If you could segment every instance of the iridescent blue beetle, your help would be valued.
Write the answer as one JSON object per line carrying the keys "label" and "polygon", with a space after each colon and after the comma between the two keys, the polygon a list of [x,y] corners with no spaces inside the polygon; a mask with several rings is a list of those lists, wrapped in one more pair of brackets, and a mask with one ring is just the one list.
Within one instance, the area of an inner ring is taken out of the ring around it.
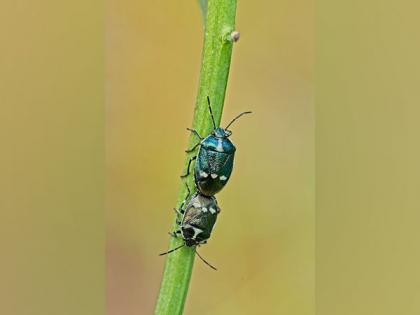
{"label": "iridescent blue beetle", "polygon": [[196,247],[206,243],[210,237],[218,215],[220,213],[220,209],[214,196],[205,196],[197,192],[190,199],[184,210],[184,206],[190,194],[190,191],[187,185],[188,194],[181,205],[179,209],[173,209],[183,218],[176,223],[181,227],[174,232],[170,233],[171,236],[176,237],[181,236],[185,243],[160,255],[165,255],[177,250],[185,246],[189,247],[193,247],[199,258],[203,260],[207,265],[216,270],[216,268],[214,267],[205,260],[200,255],[196,250]]}
{"label": "iridescent blue beetle", "polygon": [[229,139],[232,133],[228,128],[239,118],[243,115],[251,113],[250,111],[244,112],[240,114],[229,123],[226,128],[217,128],[214,119],[209,98],[207,96],[208,106],[214,129],[211,134],[204,138],[194,129],[186,128],[202,140],[186,152],[193,152],[199,145],[199,150],[197,156],[192,157],[189,161],[186,174],[180,177],[185,177],[189,175],[191,162],[197,158],[194,170],[195,181],[197,188],[203,195],[212,196],[219,192],[225,186],[229,179],[233,168],[234,156],[236,149],[232,142]]}

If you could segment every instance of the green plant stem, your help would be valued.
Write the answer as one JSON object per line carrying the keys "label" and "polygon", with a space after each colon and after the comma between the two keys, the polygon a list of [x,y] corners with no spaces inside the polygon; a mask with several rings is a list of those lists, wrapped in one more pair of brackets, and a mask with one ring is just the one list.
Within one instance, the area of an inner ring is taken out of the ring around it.
{"label": "green plant stem", "polygon": [[198,1],[200,8],[202,14],[203,26],[205,26],[207,11],[207,0],[198,0]]}
{"label": "green plant stem", "polygon": [[[208,135],[213,129],[206,98],[210,97],[216,125],[219,127],[222,113],[230,65],[233,43],[230,34],[234,31],[236,8],[236,0],[208,0],[203,50],[198,92],[196,101],[192,127],[198,131],[202,136]],[[182,314],[187,294],[195,256],[194,248],[184,247],[167,256],[160,290],[155,310],[155,315],[177,315]],[[186,183],[181,183],[177,204],[178,208],[187,194]],[[175,248],[184,242],[179,238],[170,238],[169,249]],[[195,187],[192,174],[186,180],[193,194]],[[195,135],[191,134],[189,141],[190,148],[199,141]],[[186,169],[189,160],[196,152],[187,155],[184,167]],[[173,231],[177,228],[175,214],[174,218]]]}

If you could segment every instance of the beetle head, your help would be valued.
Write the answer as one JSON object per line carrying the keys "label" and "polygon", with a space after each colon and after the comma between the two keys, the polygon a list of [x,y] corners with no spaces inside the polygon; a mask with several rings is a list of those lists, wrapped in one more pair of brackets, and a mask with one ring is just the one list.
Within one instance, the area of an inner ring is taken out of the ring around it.
{"label": "beetle head", "polygon": [[228,130],[221,128],[215,128],[212,133],[212,135],[218,138],[227,138],[233,133],[229,130]]}
{"label": "beetle head", "polygon": [[185,239],[185,245],[189,247],[191,247],[197,245],[197,241],[193,239]]}

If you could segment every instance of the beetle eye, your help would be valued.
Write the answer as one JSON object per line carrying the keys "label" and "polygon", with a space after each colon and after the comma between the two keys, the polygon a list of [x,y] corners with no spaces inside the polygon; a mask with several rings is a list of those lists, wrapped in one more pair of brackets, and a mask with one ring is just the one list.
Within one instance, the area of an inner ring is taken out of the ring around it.
{"label": "beetle eye", "polygon": [[232,131],[228,130],[225,130],[225,135],[228,137],[232,135]]}

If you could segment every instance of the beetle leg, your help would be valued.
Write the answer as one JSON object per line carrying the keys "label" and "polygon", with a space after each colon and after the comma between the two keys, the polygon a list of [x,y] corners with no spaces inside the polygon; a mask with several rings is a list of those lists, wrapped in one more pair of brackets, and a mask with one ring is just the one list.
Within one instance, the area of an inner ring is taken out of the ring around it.
{"label": "beetle leg", "polygon": [[179,230],[176,231],[172,232],[168,232],[168,234],[172,237],[177,238],[178,236],[176,235],[182,232]]}
{"label": "beetle leg", "polygon": [[187,153],[193,152],[201,143],[202,142],[199,142],[191,148],[184,151]]}
{"label": "beetle leg", "polygon": [[200,135],[197,130],[189,128],[187,128],[187,130],[193,133],[199,138],[201,139],[199,140],[203,140],[204,138],[200,136]]}
{"label": "beetle leg", "polygon": [[182,215],[183,215],[184,211],[185,210],[180,209],[182,208],[178,209],[174,208],[173,209],[177,214]]}
{"label": "beetle leg", "polygon": [[188,164],[187,168],[187,172],[179,177],[184,178],[186,177],[190,174],[190,170],[191,162],[197,158],[197,156],[194,156],[190,158]]}
{"label": "beetle leg", "polygon": [[176,211],[182,215],[184,214],[185,210],[183,208],[185,205],[191,193],[191,192],[187,183],[185,183],[186,188],[187,190],[187,194],[183,201],[182,202],[179,208],[180,209],[175,209]]}
{"label": "beetle leg", "polygon": [[[189,196],[190,196],[191,192],[187,184],[185,183],[187,190],[188,191],[186,196],[182,202],[179,208],[173,208],[174,212],[182,217],[185,212],[185,210],[183,208],[185,205],[187,201]],[[182,222],[178,220],[178,216],[177,215],[177,220],[176,222],[179,226]]]}
{"label": "beetle leg", "polygon": [[184,211],[182,209],[178,209],[174,208],[173,209],[177,216],[176,217],[176,222],[179,226],[182,222],[179,220],[179,216],[181,216],[182,218]]}

